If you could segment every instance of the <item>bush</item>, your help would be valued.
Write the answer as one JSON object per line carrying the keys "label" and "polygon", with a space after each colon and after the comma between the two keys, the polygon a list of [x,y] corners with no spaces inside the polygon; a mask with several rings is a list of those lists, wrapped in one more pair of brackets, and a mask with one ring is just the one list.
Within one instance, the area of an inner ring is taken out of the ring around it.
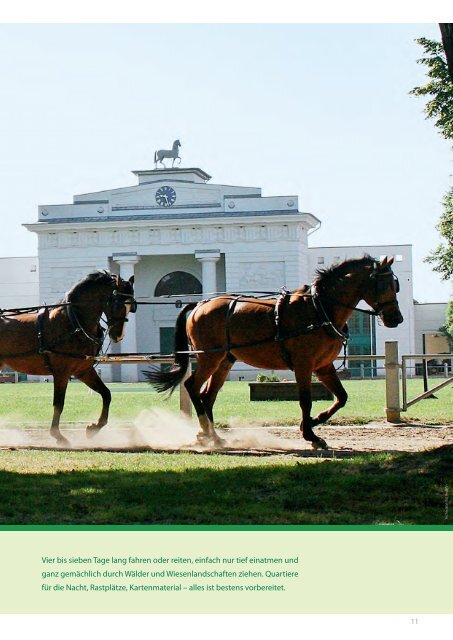
{"label": "bush", "polygon": [[267,375],[262,373],[258,373],[257,376],[256,381],[259,382],[279,382],[281,381],[280,377],[275,374],[273,374]]}

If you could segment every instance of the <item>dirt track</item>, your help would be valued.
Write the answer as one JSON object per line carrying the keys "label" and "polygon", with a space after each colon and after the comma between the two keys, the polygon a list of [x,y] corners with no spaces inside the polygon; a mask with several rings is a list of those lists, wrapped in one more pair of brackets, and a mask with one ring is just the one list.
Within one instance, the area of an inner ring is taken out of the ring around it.
{"label": "dirt track", "polygon": [[[225,454],[341,457],[366,452],[422,451],[453,443],[453,426],[391,425],[378,424],[318,427],[315,432],[327,441],[329,449],[325,451],[314,451],[309,443],[301,439],[298,427],[233,427],[218,431],[225,442],[223,448],[214,450]],[[62,432],[71,443],[70,448],[57,446],[46,428],[10,428],[0,430],[0,449],[84,450],[126,452],[153,451],[192,451],[198,453],[213,453],[213,449],[202,447],[196,441],[196,426],[184,419],[172,420],[170,424],[139,421],[130,426],[110,426],[93,439],[88,440],[82,427],[63,428]]]}

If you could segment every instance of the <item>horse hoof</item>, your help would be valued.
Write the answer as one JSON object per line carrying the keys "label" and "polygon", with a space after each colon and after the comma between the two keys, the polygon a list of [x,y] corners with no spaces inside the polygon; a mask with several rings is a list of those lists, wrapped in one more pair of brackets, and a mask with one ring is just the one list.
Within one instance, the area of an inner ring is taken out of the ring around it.
{"label": "horse hoof", "polygon": [[208,447],[211,446],[221,448],[225,445],[226,441],[215,434],[214,436],[206,434],[203,432],[198,434],[197,435],[197,440],[200,445]]}
{"label": "horse hoof", "polygon": [[312,444],[312,448],[316,450],[319,449],[327,449],[328,447],[327,443],[322,439],[321,438],[317,441],[314,441],[310,444]]}
{"label": "horse hoof", "polygon": [[92,438],[102,429],[96,424],[92,424],[87,426],[86,431],[87,438]]}
{"label": "horse hoof", "polygon": [[68,439],[63,436],[59,436],[61,437],[56,438],[57,442],[57,445],[61,447],[70,447],[70,443]]}

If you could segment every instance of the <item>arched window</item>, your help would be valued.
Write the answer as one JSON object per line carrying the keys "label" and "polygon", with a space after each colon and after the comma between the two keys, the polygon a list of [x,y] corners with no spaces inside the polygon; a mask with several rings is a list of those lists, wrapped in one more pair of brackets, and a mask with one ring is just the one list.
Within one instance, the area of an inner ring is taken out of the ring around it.
{"label": "arched window", "polygon": [[200,294],[202,291],[202,286],[199,280],[194,276],[186,272],[180,271],[175,271],[164,276],[157,284],[154,294],[156,297],[166,295],[191,294]]}

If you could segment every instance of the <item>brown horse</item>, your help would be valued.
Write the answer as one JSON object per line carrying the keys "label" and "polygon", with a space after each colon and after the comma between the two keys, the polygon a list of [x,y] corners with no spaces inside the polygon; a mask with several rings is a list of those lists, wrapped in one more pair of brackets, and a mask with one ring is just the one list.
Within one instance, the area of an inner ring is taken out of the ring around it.
{"label": "brown horse", "polygon": [[[394,258],[377,261],[369,256],[347,262],[319,272],[313,284],[282,295],[276,300],[227,295],[188,305],[182,310],[176,322],[175,343],[175,363],[169,371],[153,369],[146,374],[151,384],[159,391],[172,391],[183,380],[189,364],[189,341],[197,359],[196,371],[184,382],[196,410],[202,431],[198,440],[220,442],[213,426],[213,404],[234,362],[238,360],[258,368],[269,369],[293,369],[297,380],[302,417],[300,428],[305,439],[311,442],[314,448],[327,448],[326,442],[313,432],[313,427],[327,420],[347,402],[347,394],[339,379],[333,363],[347,339],[347,321],[361,299],[373,309],[372,315],[380,315],[386,327],[395,327],[403,321],[396,297],[400,285],[391,268]],[[324,385],[335,394],[336,400],[328,409],[311,419],[311,378],[313,371]]]}
{"label": "brown horse", "polygon": [[98,423],[87,426],[87,436],[91,437],[107,423],[111,394],[94,369],[94,357],[99,353],[103,340],[104,331],[100,324],[101,315],[106,315],[109,336],[113,342],[119,342],[124,336],[124,329],[128,313],[136,310],[132,277],[128,282],[108,272],[94,272],[73,286],[59,305],[44,306],[40,309],[12,310],[2,313],[0,317],[0,362],[19,372],[36,375],[52,375],[54,380],[53,417],[51,425],[51,435],[62,445],[69,445],[68,440],[60,433],[59,422],[63,408],[68,381],[72,375],[101,395],[103,404]]}

